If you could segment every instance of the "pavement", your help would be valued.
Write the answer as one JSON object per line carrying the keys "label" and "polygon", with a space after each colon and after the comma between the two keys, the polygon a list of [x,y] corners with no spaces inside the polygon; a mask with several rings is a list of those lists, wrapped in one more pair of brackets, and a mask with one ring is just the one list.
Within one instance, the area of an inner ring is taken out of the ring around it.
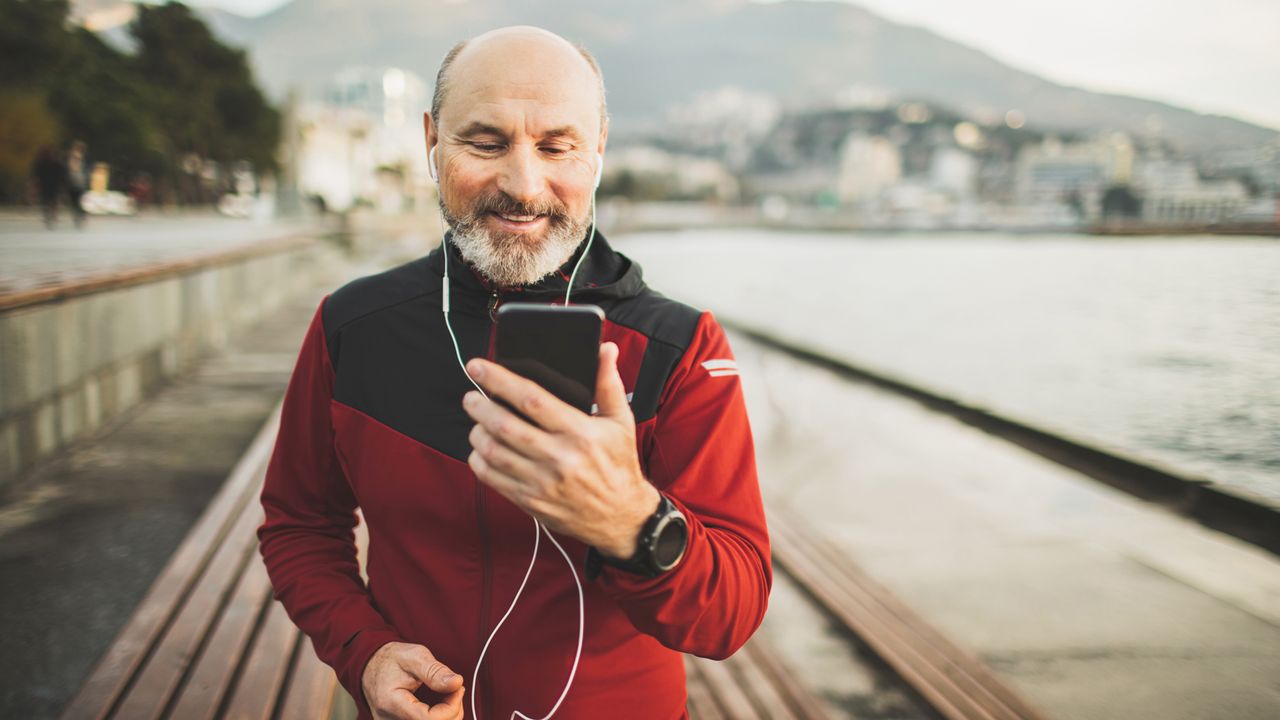
{"label": "pavement", "polygon": [[121,270],[235,249],[316,230],[318,222],[308,219],[289,221],[230,218],[207,212],[90,217],[82,229],[75,228],[66,217],[52,231],[45,228],[37,214],[11,212],[0,213],[0,294],[54,283],[77,280]]}

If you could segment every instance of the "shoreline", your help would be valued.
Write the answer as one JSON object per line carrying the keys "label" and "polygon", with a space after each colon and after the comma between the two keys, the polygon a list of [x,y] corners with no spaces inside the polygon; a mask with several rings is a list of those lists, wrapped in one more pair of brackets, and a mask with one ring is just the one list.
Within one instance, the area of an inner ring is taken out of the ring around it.
{"label": "shoreline", "polygon": [[1077,235],[1083,237],[1231,237],[1280,238],[1280,222],[1172,225],[1168,224],[1094,223],[1067,224],[1026,222],[949,224],[937,222],[874,223],[857,218],[844,211],[811,207],[790,208],[782,216],[771,216],[756,205],[721,205],[697,202],[652,202],[636,203],[610,199],[600,202],[598,223],[616,233],[699,229],[750,229],[796,231],[845,232],[856,234],[887,234],[910,233],[921,234],[996,233],[1027,235]]}

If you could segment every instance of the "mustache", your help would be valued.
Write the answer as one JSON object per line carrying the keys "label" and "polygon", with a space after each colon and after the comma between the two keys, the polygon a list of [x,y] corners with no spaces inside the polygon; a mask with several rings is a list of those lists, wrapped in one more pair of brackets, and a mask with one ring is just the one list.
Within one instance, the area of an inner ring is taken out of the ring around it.
{"label": "mustache", "polygon": [[551,200],[529,203],[521,202],[502,192],[479,197],[473,205],[471,214],[476,217],[489,213],[497,213],[515,216],[546,215],[550,221],[555,222],[563,220],[568,215],[567,208],[562,204]]}

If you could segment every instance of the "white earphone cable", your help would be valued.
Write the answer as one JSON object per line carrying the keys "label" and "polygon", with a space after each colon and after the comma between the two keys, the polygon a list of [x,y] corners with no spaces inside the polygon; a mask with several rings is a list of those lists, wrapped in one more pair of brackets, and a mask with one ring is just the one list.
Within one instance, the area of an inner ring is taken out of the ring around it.
{"label": "white earphone cable", "polygon": [[[537,719],[532,718],[517,710],[512,712],[511,720],[518,717],[524,720],[549,720],[559,708],[565,699],[575,678],[581,657],[585,627],[585,602],[582,584],[572,560],[562,546],[540,521],[535,519],[535,543],[528,568],[508,608],[485,641],[473,672],[470,699],[471,716],[478,719],[475,702],[479,681],[479,671],[485,656],[494,638],[514,609],[526,586],[535,564],[540,544],[539,534],[544,533],[560,553],[568,566],[575,581],[578,597],[578,612],[579,626],[575,657],[566,683],[559,697],[546,716]],[[441,214],[440,221],[442,231],[441,246],[444,264],[442,310],[447,331],[450,336],[459,365],[468,379],[485,398],[489,397],[468,373],[461,355],[460,348],[449,319],[450,305],[449,294],[448,251],[445,238],[445,225]],[[574,280],[594,240],[596,220],[595,187],[591,199],[592,230],[590,237],[569,278],[564,305],[568,305]],[[434,179],[438,181],[438,171],[434,163],[434,146],[428,160]],[[597,167],[596,188],[598,188],[601,168]],[[603,163],[603,157],[598,155],[599,163]]]}
{"label": "white earphone cable", "polygon": [[577,262],[570,276],[566,290],[564,305],[567,307],[569,303],[569,299],[573,284],[579,269],[590,250],[596,231],[596,213],[595,196],[593,191],[591,202],[592,217],[591,226],[591,234],[586,245]]}

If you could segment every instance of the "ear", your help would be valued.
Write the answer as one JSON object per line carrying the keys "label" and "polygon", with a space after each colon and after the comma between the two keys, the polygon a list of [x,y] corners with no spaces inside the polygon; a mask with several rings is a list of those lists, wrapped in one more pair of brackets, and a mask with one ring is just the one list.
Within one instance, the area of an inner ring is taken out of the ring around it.
{"label": "ear", "polygon": [[424,133],[426,145],[428,150],[438,142],[438,131],[429,111],[423,113]]}

